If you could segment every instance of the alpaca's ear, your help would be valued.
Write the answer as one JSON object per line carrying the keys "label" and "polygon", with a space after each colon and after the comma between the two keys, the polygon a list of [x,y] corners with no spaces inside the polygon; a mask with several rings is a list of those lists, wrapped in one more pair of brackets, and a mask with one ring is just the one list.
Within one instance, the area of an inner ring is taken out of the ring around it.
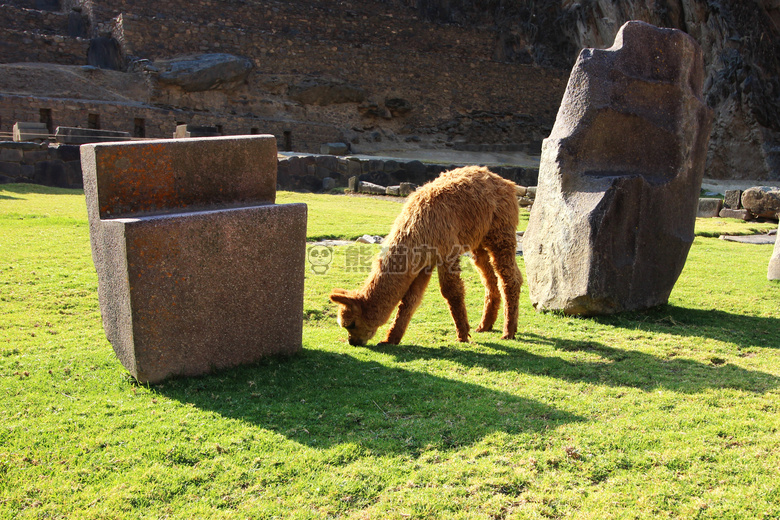
{"label": "alpaca's ear", "polygon": [[342,304],[346,306],[352,307],[355,303],[355,298],[346,290],[336,288],[338,289],[334,289],[330,295],[330,300],[336,303]]}

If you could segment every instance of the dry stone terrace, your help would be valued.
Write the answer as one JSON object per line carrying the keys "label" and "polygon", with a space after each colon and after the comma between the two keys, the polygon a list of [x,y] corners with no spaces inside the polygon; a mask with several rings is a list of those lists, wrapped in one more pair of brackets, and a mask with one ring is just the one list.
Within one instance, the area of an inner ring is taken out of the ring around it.
{"label": "dry stone terrace", "polygon": [[[224,135],[273,133],[281,149],[316,153],[322,143],[344,141],[369,149],[400,136],[415,135],[424,140],[447,134],[452,141],[480,145],[538,143],[550,128],[565,84],[566,72],[494,60],[495,40],[490,31],[432,23],[421,18],[415,9],[381,2],[341,2],[318,0],[310,2],[178,1],[164,2],[85,0],[52,3],[52,11],[41,11],[39,3],[17,0],[3,4],[11,15],[0,27],[0,42],[24,40],[25,44],[0,55],[2,62],[45,62],[52,65],[48,78],[15,69],[13,73],[34,79],[25,83],[48,82],[51,90],[31,96],[17,88],[0,86],[0,133],[16,121],[38,121],[40,110],[49,110],[55,126],[86,126],[88,115],[99,115],[101,128],[130,132],[136,137],[170,137],[172,127],[179,123],[221,127]],[[159,68],[155,63],[183,54],[207,54],[224,53],[250,59],[253,68],[244,84],[193,92],[157,81]],[[98,37],[109,36],[120,46],[119,71],[81,69],[72,65],[94,65]],[[148,83],[119,101],[107,76],[125,75],[128,83]],[[106,84],[105,89],[85,96],[51,84],[71,82],[75,77],[93,85]],[[317,97],[300,97],[301,89],[319,89]],[[355,95],[345,101],[336,93],[350,88]],[[72,66],[69,70],[57,69],[54,65]],[[79,20],[82,36],[75,35]]]}

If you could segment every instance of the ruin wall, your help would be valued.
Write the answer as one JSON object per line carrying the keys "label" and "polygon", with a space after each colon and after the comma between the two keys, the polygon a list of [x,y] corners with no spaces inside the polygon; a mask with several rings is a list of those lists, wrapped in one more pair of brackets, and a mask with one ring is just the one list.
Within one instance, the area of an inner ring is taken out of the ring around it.
{"label": "ruin wall", "polygon": [[70,38],[55,34],[43,34],[0,27],[0,63],[22,63],[27,62],[56,63],[66,65],[86,65],[89,40],[80,38]]}
{"label": "ruin wall", "polygon": [[[0,94],[0,127],[5,132],[9,132],[15,122],[41,122],[41,110],[50,110],[52,132],[59,126],[66,126],[88,128],[91,113],[98,116],[101,128],[129,132],[136,138],[171,138],[177,124],[188,124],[200,126],[221,126],[223,135],[268,134],[275,135],[281,147],[287,142],[296,149],[318,150],[321,143],[337,141],[341,138],[339,131],[328,125],[296,121],[282,121],[258,118],[195,112],[181,110],[156,108],[141,104],[122,104],[68,99],[27,97]],[[141,133],[137,130],[139,126],[145,130]]]}

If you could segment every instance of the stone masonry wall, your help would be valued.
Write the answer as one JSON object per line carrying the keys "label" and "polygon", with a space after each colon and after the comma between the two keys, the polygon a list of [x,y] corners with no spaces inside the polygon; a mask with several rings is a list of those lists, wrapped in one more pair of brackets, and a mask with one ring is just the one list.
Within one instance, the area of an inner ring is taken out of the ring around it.
{"label": "stone masonry wall", "polygon": [[86,65],[89,40],[80,38],[68,38],[61,35],[43,34],[0,27],[0,63],[40,62],[45,63],[56,63],[66,65]]}
{"label": "stone masonry wall", "polygon": [[[194,92],[157,85],[150,74],[148,99],[124,103],[0,95],[0,132],[9,132],[15,121],[39,121],[41,110],[50,110],[54,126],[87,126],[88,114],[99,114],[100,128],[138,134],[136,120],[143,120],[145,138],[170,137],[177,122],[222,127],[223,134],[274,133],[282,150],[288,147],[301,152],[317,152],[322,143],[340,141],[363,145],[386,136],[390,139],[430,135],[434,141],[448,139],[453,146],[514,145],[540,141],[550,129],[566,82],[565,72],[500,61],[494,57],[495,35],[481,28],[432,23],[419,17],[417,11],[380,1],[313,0],[306,2],[243,0],[207,0],[152,2],[136,0],[69,0],[61,2],[61,12],[29,11],[4,5],[9,15],[0,22],[0,62],[42,62],[86,66],[90,39],[66,37],[66,17],[76,12],[89,20],[89,36],[111,35],[119,41],[130,74],[142,75],[144,59],[153,61],[183,54],[223,52],[248,57],[255,65],[245,84],[229,90]],[[299,102],[289,95],[302,81],[342,81],[366,93],[366,102],[326,104]],[[390,98],[409,104],[406,112],[390,114],[384,104]]]}
{"label": "stone masonry wall", "polygon": [[[278,189],[317,192],[323,190],[323,180],[328,177],[334,180],[335,186],[346,187],[350,177],[356,176],[361,180],[386,186],[409,182],[421,185],[436,178],[440,173],[462,165],[427,164],[415,160],[411,161],[377,158],[305,154],[283,154],[278,156],[277,183]],[[70,145],[50,145],[46,143],[14,142],[0,142],[0,183],[31,183],[57,187],[79,189],[83,187],[79,147]],[[492,171],[521,185],[532,186],[537,184],[538,170],[532,168],[490,166]]]}
{"label": "stone masonry wall", "polygon": [[83,188],[79,147],[68,145],[50,146],[45,143],[15,142],[0,142],[0,184],[16,182],[32,183],[65,188]]}
{"label": "stone masonry wall", "polygon": [[[129,132],[136,138],[155,138],[172,137],[176,124],[189,124],[199,126],[211,126],[220,125],[224,135],[267,134],[275,135],[280,148],[284,149],[285,143],[289,141],[291,148],[302,150],[318,149],[322,143],[342,140],[336,129],[328,125],[295,121],[282,121],[259,118],[196,112],[181,110],[156,108],[141,104],[125,104],[52,98],[44,99],[0,94],[0,128],[8,133],[15,122],[39,122],[41,109],[50,110],[53,130],[58,126],[88,127],[89,114],[98,114],[101,128]],[[144,131],[143,135],[138,134],[136,126],[142,121]]]}

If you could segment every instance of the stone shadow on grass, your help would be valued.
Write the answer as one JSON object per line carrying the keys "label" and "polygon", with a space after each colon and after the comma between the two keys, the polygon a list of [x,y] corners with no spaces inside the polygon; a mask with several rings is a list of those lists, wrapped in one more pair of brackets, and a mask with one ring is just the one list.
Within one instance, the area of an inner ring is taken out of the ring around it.
{"label": "stone shadow on grass", "polygon": [[[616,387],[631,387],[649,391],[662,388],[684,393],[698,393],[706,389],[719,388],[731,388],[760,394],[780,385],[780,378],[768,373],[743,369],[715,356],[707,363],[677,357],[661,358],[637,351],[614,348],[592,341],[579,341],[519,333],[515,344],[484,341],[478,336],[472,339],[484,348],[482,352],[450,346],[444,346],[437,349],[402,345],[396,346],[383,345],[372,348],[376,351],[392,355],[398,362],[408,362],[417,359],[445,359],[469,368],[478,367],[498,372],[511,371],[555,378],[572,382],[579,382]],[[572,361],[559,356],[543,356],[529,352],[524,346],[528,344],[548,345],[555,351],[578,351],[601,359],[590,361]]]}
{"label": "stone shadow on grass", "polygon": [[[34,194],[59,195],[70,195],[83,193],[83,189],[77,188],[67,188],[55,187],[29,182],[20,182],[16,183],[10,183],[4,184],[0,183],[0,191],[5,191],[19,195]],[[0,198],[7,198],[11,199],[16,198],[6,195],[0,196]]]}
{"label": "stone shadow on grass", "polygon": [[615,315],[589,318],[600,323],[622,328],[649,331],[682,336],[707,338],[736,344],[741,350],[755,347],[780,349],[780,319],[776,318],[740,315],[718,310],[693,309],[669,305],[661,305],[642,312],[627,312]]}
{"label": "stone shadow on grass", "polygon": [[270,358],[256,365],[222,371],[207,377],[170,380],[154,388],[166,396],[205,410],[271,430],[306,446],[326,448],[343,443],[355,443],[378,454],[407,453],[414,456],[430,448],[445,450],[473,444],[494,433],[543,432],[562,424],[585,420],[581,417],[530,399],[472,384],[357,359],[351,355],[307,349],[292,358]]}

